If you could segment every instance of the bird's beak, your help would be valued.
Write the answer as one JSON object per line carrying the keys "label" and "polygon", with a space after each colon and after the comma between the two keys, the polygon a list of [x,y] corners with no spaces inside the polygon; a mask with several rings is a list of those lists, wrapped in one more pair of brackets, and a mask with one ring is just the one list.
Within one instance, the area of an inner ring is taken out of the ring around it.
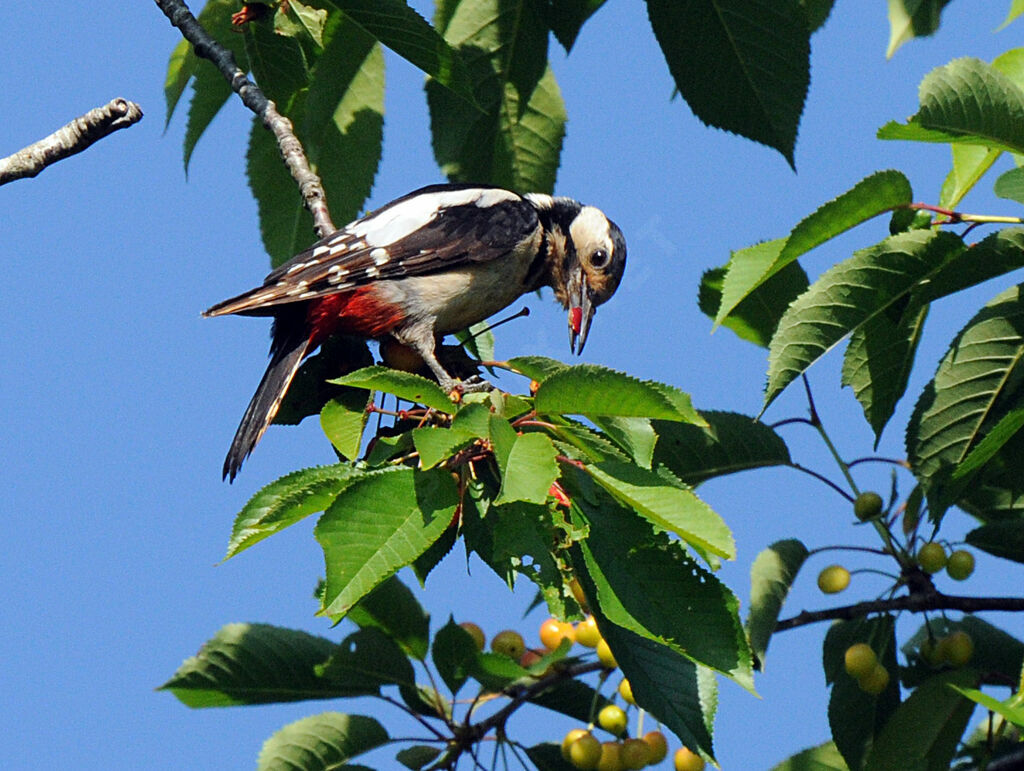
{"label": "bird's beak", "polygon": [[575,271],[570,279],[568,290],[569,303],[568,320],[570,344],[570,350],[577,355],[581,354],[587,339],[590,326],[595,310],[591,296],[592,292],[585,278],[582,267]]}

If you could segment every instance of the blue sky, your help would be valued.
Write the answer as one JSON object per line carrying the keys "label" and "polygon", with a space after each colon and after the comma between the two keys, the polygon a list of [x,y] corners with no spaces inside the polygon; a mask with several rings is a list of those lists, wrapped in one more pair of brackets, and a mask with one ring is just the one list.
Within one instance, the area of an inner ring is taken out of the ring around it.
{"label": "blue sky", "polygon": [[[199,144],[186,181],[181,162],[182,115],[164,132],[163,68],[177,35],[153,4],[98,1],[75,13],[64,3],[8,3],[4,15],[8,36],[0,74],[0,156],[13,152],[89,109],[120,95],[141,103],[146,119],[37,177],[0,188],[0,249],[5,259],[0,291],[0,471],[2,475],[0,685],[6,707],[5,769],[214,769],[251,767],[264,738],[288,721],[338,705],[306,703],[282,707],[192,711],[154,689],[225,622],[262,621],[338,637],[314,613],[312,589],[323,567],[309,521],[221,565],[233,516],[255,490],[286,471],[332,459],[316,424],[270,431],[233,486],[220,482],[222,456],[265,364],[268,329],[259,319],[200,319],[200,310],[261,280],[268,266],[243,172],[249,114],[232,100]],[[875,141],[876,127],[915,112],[917,83],[930,69],[965,54],[989,60],[1014,44],[1020,23],[994,35],[1009,3],[953,3],[936,39],[909,43],[887,63],[885,4],[842,2],[814,39],[811,89],[796,151],[797,173],[775,152],[702,125],[678,99],[639,3],[616,1],[587,23],[570,58],[553,43],[550,53],[571,117],[556,191],[602,207],[627,234],[630,262],[620,291],[596,316],[584,359],[676,385],[692,394],[697,407],[757,413],[766,364],[764,352],[722,331],[714,334],[694,303],[700,274],[727,259],[729,250],[784,234],[804,215],[876,169],[898,168],[909,174],[918,200],[935,201],[948,160],[947,148]],[[820,648],[823,625],[787,633],[774,640],[757,699],[728,682],[722,685],[715,744],[725,769],[764,768],[828,736]],[[796,535],[814,546],[840,541],[871,544],[871,533],[850,527],[849,509],[823,486],[792,472],[762,472],[716,480],[700,491],[734,529],[740,558],[722,569],[723,579],[746,600],[750,562],[770,541]],[[420,72],[390,55],[384,157],[370,206],[441,179],[431,156]],[[490,634],[510,625],[534,631],[542,615],[520,620],[533,592],[526,586],[512,596],[484,566],[455,556],[431,577],[420,598],[435,618],[475,619]],[[849,458],[870,453],[871,437],[850,392],[839,390],[839,359],[833,355],[810,372],[824,420]],[[498,355],[540,354],[568,360],[564,316],[554,303],[528,298],[532,315],[500,330]],[[928,376],[950,336],[995,289],[984,286],[934,312],[910,392]],[[885,234],[880,221],[817,252],[804,262],[812,275]],[[978,594],[1007,592],[1009,564],[981,559],[977,578],[963,589]],[[544,715],[512,725],[523,740],[559,739],[568,728]],[[801,460],[831,474],[820,447],[799,427],[784,430]],[[828,605],[812,587],[820,557],[791,597],[790,611]],[[980,190],[965,201],[964,210],[1016,214],[1014,207]],[[901,428],[911,406],[903,403],[879,452],[901,455]],[[793,388],[770,410],[770,420],[804,413],[801,395]],[[858,577],[845,599],[875,597],[882,579]],[[888,470],[859,469],[860,484],[888,490]],[[992,614],[990,620],[1022,635],[1020,619]],[[950,534],[970,528],[966,517],[954,514]]]}

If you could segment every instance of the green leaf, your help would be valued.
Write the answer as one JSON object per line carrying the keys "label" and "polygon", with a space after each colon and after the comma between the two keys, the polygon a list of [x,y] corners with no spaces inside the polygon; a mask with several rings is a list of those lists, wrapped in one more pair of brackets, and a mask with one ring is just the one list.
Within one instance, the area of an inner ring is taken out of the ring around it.
{"label": "green leaf", "polygon": [[435,24],[449,44],[461,53],[467,63],[477,109],[431,80],[426,85],[435,158],[450,181],[486,182],[517,191],[552,192],[565,131],[566,111],[553,71],[547,65],[547,27],[541,15],[542,7],[538,0],[451,0],[438,12]]}
{"label": "green leaf", "polygon": [[[826,679],[832,686],[828,710],[828,716],[834,742],[851,769],[859,769],[877,736],[899,705],[898,669],[893,616],[883,615],[875,617],[836,622],[828,630],[823,647],[823,663]],[[887,688],[876,696],[862,690],[855,679],[844,671],[844,652],[855,643],[867,643],[875,651],[881,664],[890,672],[891,678]]]}
{"label": "green leaf", "polygon": [[435,383],[423,377],[414,374],[398,371],[379,365],[364,368],[332,381],[334,383],[390,393],[402,399],[427,406],[448,414],[454,414],[455,406],[446,393]]}
{"label": "green leaf", "polygon": [[[199,139],[221,108],[232,95],[231,87],[217,68],[208,60],[196,58],[192,83],[193,96],[189,106],[184,143],[184,166],[187,173],[191,157]],[[211,36],[231,51],[238,67],[245,72],[248,68],[242,36],[234,31],[230,17],[238,9],[235,0],[208,0],[197,20]]]}
{"label": "green leaf", "polygon": [[955,468],[1001,419],[1020,404],[1022,371],[1019,365],[1024,352],[1024,302],[1020,284],[1001,293],[983,308],[957,335],[932,380],[925,388],[916,405],[908,425],[906,442],[910,466],[928,493],[933,518],[943,513],[936,509],[944,485]]}
{"label": "green leaf", "polygon": [[339,223],[350,221],[358,215],[372,187],[382,154],[385,72],[383,52],[370,35],[348,19],[335,19],[333,14],[324,34],[325,46],[313,70],[302,113],[295,115],[300,139],[304,142],[311,162],[322,180],[333,215]]}
{"label": "green leaf", "polygon": [[1013,227],[1000,230],[973,244],[949,261],[927,282],[915,289],[914,296],[918,302],[930,302],[1024,267],[1024,228]]}
{"label": "green leaf", "polygon": [[175,110],[186,87],[193,76],[199,60],[195,55],[188,40],[182,38],[173,49],[169,59],[164,89],[166,102],[166,113],[165,128],[169,125]]}
{"label": "green leaf", "polygon": [[444,682],[455,696],[468,678],[478,651],[475,642],[468,632],[449,618],[448,622],[435,634],[432,646],[432,657],[434,665]]}
{"label": "green leaf", "polygon": [[400,645],[407,654],[421,661],[426,657],[429,640],[429,617],[408,587],[393,575],[380,584],[349,611],[346,617],[363,629],[374,628],[379,629]]}
{"label": "green leaf", "polygon": [[[283,107],[305,147],[311,163],[321,178],[334,216],[344,221],[354,218],[370,191],[381,155],[384,88],[384,65],[382,53],[374,38],[352,22],[333,14],[324,30],[325,47],[312,70],[307,91]],[[276,266],[310,244],[315,237],[311,217],[305,208],[296,186],[284,165],[273,137],[258,121],[254,121],[249,147],[247,172],[250,186],[258,202],[263,243]]]}
{"label": "green leaf", "polygon": [[261,540],[297,522],[311,514],[325,510],[345,487],[366,474],[347,463],[329,466],[315,467],[293,472],[267,485],[254,495],[236,517],[225,559],[231,558]]}
{"label": "green leaf", "polygon": [[800,0],[801,5],[807,14],[808,26],[812,34],[823,26],[827,20],[833,8],[835,0]]}
{"label": "green leaf", "polygon": [[671,0],[646,0],[651,24],[680,94],[703,122],[741,135],[778,150],[793,167],[796,135],[810,79],[810,33],[807,16],[797,0],[776,0],[752,3],[747,0],[706,0],[702,2]]}
{"label": "green leaf", "polygon": [[282,160],[273,134],[266,130],[259,119],[254,118],[251,124],[246,159],[246,174],[251,192],[257,204],[262,242],[272,266],[276,267],[316,240],[312,217],[303,205],[299,192]]}
{"label": "green leaf", "polygon": [[889,13],[890,37],[886,54],[886,58],[891,58],[904,43],[916,37],[926,37],[931,35],[938,29],[942,10],[951,0],[888,0]]}
{"label": "green leaf", "polygon": [[842,375],[842,385],[851,387],[875,435],[875,448],[898,402],[905,392],[917,349],[928,313],[928,306],[913,300],[903,303],[898,303],[875,315],[853,332],[844,356]]}
{"label": "green leaf", "polygon": [[571,50],[584,23],[592,15],[604,4],[607,0],[551,0],[547,15],[547,20],[556,38],[568,54]]}
{"label": "green leaf", "polygon": [[546,742],[527,747],[522,747],[523,751],[538,771],[575,771],[575,767],[562,757],[560,743]]}
{"label": "green leaf", "polygon": [[658,436],[653,459],[654,466],[665,466],[686,484],[696,486],[708,479],[751,469],[790,464],[791,460],[786,444],[772,428],[749,416],[729,412],[701,411],[701,416],[707,423],[706,427],[667,421],[655,421],[653,425]]}
{"label": "green leaf", "polygon": [[326,662],[317,668],[320,676],[348,694],[379,694],[381,686],[388,685],[415,687],[415,676],[411,663],[396,642],[377,628],[366,628],[358,631],[345,638]]}
{"label": "green leaf", "polygon": [[601,416],[658,418],[704,425],[704,421],[692,406],[689,395],[671,386],[653,381],[643,381],[621,372],[590,364],[582,364],[563,369],[545,378],[535,396],[535,408],[539,414],[577,414],[590,417]]}
{"label": "green leaf", "polygon": [[[484,321],[473,325],[467,329],[455,333],[456,338],[470,356],[477,361],[493,361],[495,357],[495,338],[488,322]],[[493,372],[493,368],[488,369]]]}
{"label": "green leaf", "polygon": [[1013,519],[1011,520],[991,522],[969,532],[965,539],[967,543],[992,555],[1020,563],[1024,563],[1024,520]]}
{"label": "green leaf", "polygon": [[[529,702],[568,716],[584,723],[590,722],[591,716],[612,702],[585,683],[577,679],[571,678],[556,682],[550,687],[531,695]],[[591,713],[592,703],[595,711]]]}
{"label": "green leaf", "polygon": [[600,429],[632,458],[636,464],[650,470],[655,446],[658,437],[649,420],[645,418],[594,417],[593,422]]}
{"label": "green leaf", "polygon": [[501,490],[494,504],[500,504],[521,501],[543,505],[547,500],[549,489],[560,474],[556,460],[557,452],[547,436],[540,433],[526,433],[517,437],[505,462],[501,464],[502,478]]}
{"label": "green leaf", "polygon": [[400,687],[399,692],[406,706],[415,713],[429,717],[452,718],[452,705],[434,689],[428,686],[419,685],[414,688]]}
{"label": "green leaf", "polygon": [[920,110],[905,124],[890,122],[878,130],[879,139],[897,139],[931,142],[962,143],[1019,153],[1024,152],[1024,91],[1010,78],[982,61],[964,57],[934,70],[925,77],[919,88]]}
{"label": "green leaf", "polygon": [[634,510],[659,528],[675,534],[684,540],[723,558],[735,558],[735,544],[730,530],[723,520],[687,486],[665,475],[646,470],[632,464],[610,461],[588,466],[584,469],[593,479],[621,503]]}
{"label": "green leaf", "polygon": [[854,256],[828,270],[788,309],[770,346],[768,382],[764,407],[769,405],[783,389],[844,337],[904,297],[920,283],[932,277],[964,248],[960,238],[947,232],[929,231],[911,231],[886,238],[879,244],[857,252]]}
{"label": "green leaf", "polygon": [[513,370],[524,376],[541,383],[552,375],[571,368],[571,365],[552,359],[540,356],[527,356],[510,359],[507,363]]}
{"label": "green leaf", "polygon": [[638,705],[649,712],[678,736],[682,743],[695,751],[699,750],[714,759],[712,732],[717,703],[717,685],[712,672],[666,646],[610,623],[600,624],[601,632],[611,647],[624,676],[628,679]]}
{"label": "green leaf", "polygon": [[952,154],[952,167],[943,185],[938,204],[942,208],[954,209],[979,180],[1002,154],[1001,150],[993,150],[986,147],[958,144],[952,144],[951,148]]}
{"label": "green leaf", "polygon": [[565,606],[564,581],[553,551],[553,545],[566,538],[564,518],[561,513],[555,513],[547,506],[518,502],[487,508],[488,500],[467,496],[463,512],[463,530],[468,550],[477,553],[511,589],[516,573],[524,575],[540,588],[545,599],[555,612],[563,615],[568,611]]}
{"label": "green leaf", "polygon": [[831,741],[818,746],[806,749],[787,759],[773,768],[772,771],[849,771],[849,768],[836,747],[835,743]]}
{"label": "green leaf", "polygon": [[403,765],[412,771],[416,771],[433,762],[440,755],[441,751],[439,748],[425,745],[415,745],[399,751],[396,755],[396,759]]}
{"label": "green leaf", "polygon": [[300,89],[307,85],[309,78],[309,65],[302,47],[297,38],[278,33],[275,29],[273,16],[267,16],[247,22],[242,29],[246,53],[252,72],[265,95],[276,103],[284,105]]}
{"label": "green leaf", "polygon": [[954,470],[950,477],[948,490],[946,492],[946,501],[951,504],[965,495],[976,478],[1014,439],[1020,436],[1021,429],[1024,428],[1024,406],[1020,406],[1005,414]]}
{"label": "green leaf", "polygon": [[476,437],[454,429],[436,426],[427,426],[413,429],[412,434],[415,447],[420,456],[420,461],[423,468],[432,468],[448,458],[457,450],[471,443]]}
{"label": "green leaf", "polygon": [[[656,538],[647,523],[608,501],[593,506],[584,496],[576,495],[574,501],[589,528],[589,536],[579,544],[585,564],[585,570],[596,588],[596,592],[587,592],[588,598],[595,599],[600,612],[612,623],[723,673],[745,687],[752,688],[751,656],[738,616],[738,601],[728,588],[691,558],[679,543]],[[616,656],[622,648],[612,648]]]}
{"label": "green leaf", "polygon": [[436,81],[472,104],[472,86],[468,70],[459,53],[449,46],[436,30],[404,0],[329,0],[350,19],[359,25],[383,44],[424,72]]}
{"label": "green leaf", "polygon": [[348,767],[343,765],[348,760],[384,744],[389,741],[388,733],[379,722],[370,717],[332,712],[325,712],[289,724],[271,736],[264,744],[259,756],[257,771],[330,771]]}
{"label": "green leaf", "polygon": [[744,298],[767,280],[805,253],[848,230],[882,213],[910,203],[913,199],[909,181],[899,171],[887,170],[877,172],[860,181],[851,189],[821,206],[795,226],[785,241],[777,240],[734,252],[730,261],[722,290],[723,296],[716,318],[716,324],[722,322]]}
{"label": "green leaf", "polygon": [[459,497],[448,472],[441,470],[416,472],[408,468],[398,468],[366,477],[342,491],[318,522],[314,533],[324,552],[326,564],[326,582],[322,612],[333,617],[344,615],[357,602],[398,569],[411,563],[445,532],[453,517]]}
{"label": "green leaf", "polygon": [[1006,18],[997,30],[1003,29],[1024,12],[1024,0],[1012,0],[1011,5]]}
{"label": "green leaf", "polygon": [[1017,704],[1019,698],[1016,694],[1005,701],[1001,702],[978,690],[969,688],[964,688],[950,684],[951,688],[972,701],[983,706],[1001,716],[1018,727],[1024,727],[1024,709]]}
{"label": "green leaf", "polygon": [[[785,310],[792,301],[806,290],[809,284],[805,271],[797,262],[792,262],[760,284],[735,305],[720,323],[743,339],[766,348]],[[722,301],[722,293],[727,267],[710,269],[703,274],[699,290],[698,304],[702,313],[715,320]]]}
{"label": "green leaf", "polygon": [[195,708],[288,702],[309,699],[323,699],[345,695],[345,691],[334,684],[319,677],[316,669],[333,654],[338,646],[332,641],[300,631],[262,624],[235,624],[226,625],[204,644],[196,656],[187,659],[159,690],[170,690],[184,705]]}
{"label": "green leaf", "polygon": [[1004,173],[997,178],[994,187],[994,191],[997,196],[1020,203],[1024,203],[1024,168],[1017,167]]}
{"label": "green leaf", "polygon": [[881,771],[885,769],[924,769],[938,771],[949,768],[960,740],[974,709],[974,704],[949,686],[972,687],[978,684],[978,673],[969,667],[935,675],[917,687],[895,712],[878,735],[865,763],[865,771]]}
{"label": "green leaf", "polygon": [[327,10],[312,7],[296,0],[291,0],[284,6],[279,6],[275,19],[279,32],[283,33],[285,28],[289,30],[287,34],[298,36],[305,35],[322,49],[324,45],[324,29],[328,15]]}
{"label": "green leaf", "polygon": [[328,401],[321,412],[320,421],[322,429],[337,451],[346,458],[355,460],[359,455],[363,433],[368,417],[366,410],[368,403],[368,394],[356,391]]}
{"label": "green leaf", "polygon": [[745,626],[752,651],[764,668],[766,650],[777,623],[781,608],[798,573],[809,553],[803,543],[795,539],[788,539],[773,543],[759,554],[751,566],[751,591],[750,608]]}
{"label": "green leaf", "polygon": [[503,654],[482,652],[477,654],[471,663],[471,676],[481,684],[485,689],[493,691],[500,691],[516,682],[532,680],[528,671],[512,659]]}

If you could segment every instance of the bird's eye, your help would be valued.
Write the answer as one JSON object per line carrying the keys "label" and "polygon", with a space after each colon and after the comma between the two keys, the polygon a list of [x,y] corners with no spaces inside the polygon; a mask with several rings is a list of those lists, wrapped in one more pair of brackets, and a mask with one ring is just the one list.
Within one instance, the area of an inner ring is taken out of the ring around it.
{"label": "bird's eye", "polygon": [[602,269],[606,267],[610,260],[610,255],[606,250],[598,249],[591,254],[590,259],[591,266],[596,269]]}

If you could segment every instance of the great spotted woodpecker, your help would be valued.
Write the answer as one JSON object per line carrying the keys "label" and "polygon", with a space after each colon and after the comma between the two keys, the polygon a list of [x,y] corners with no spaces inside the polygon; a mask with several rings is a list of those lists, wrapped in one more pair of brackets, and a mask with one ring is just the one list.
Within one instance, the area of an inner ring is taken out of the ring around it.
{"label": "great spotted woodpecker", "polygon": [[232,480],[273,419],[302,361],[332,334],[345,334],[377,339],[389,337],[417,351],[445,391],[474,391],[491,387],[484,381],[455,381],[439,362],[434,349],[440,337],[466,328],[502,310],[525,293],[550,285],[557,299],[569,312],[570,349],[581,354],[596,307],[611,297],[622,278],[627,250],[621,230],[598,209],[567,198],[536,194],[522,195],[495,187],[444,184],[425,187],[397,199],[336,231],[271,272],[261,286],[210,307],[203,316],[234,314],[274,317],[269,365],[239,425],[224,464],[223,476]]}

